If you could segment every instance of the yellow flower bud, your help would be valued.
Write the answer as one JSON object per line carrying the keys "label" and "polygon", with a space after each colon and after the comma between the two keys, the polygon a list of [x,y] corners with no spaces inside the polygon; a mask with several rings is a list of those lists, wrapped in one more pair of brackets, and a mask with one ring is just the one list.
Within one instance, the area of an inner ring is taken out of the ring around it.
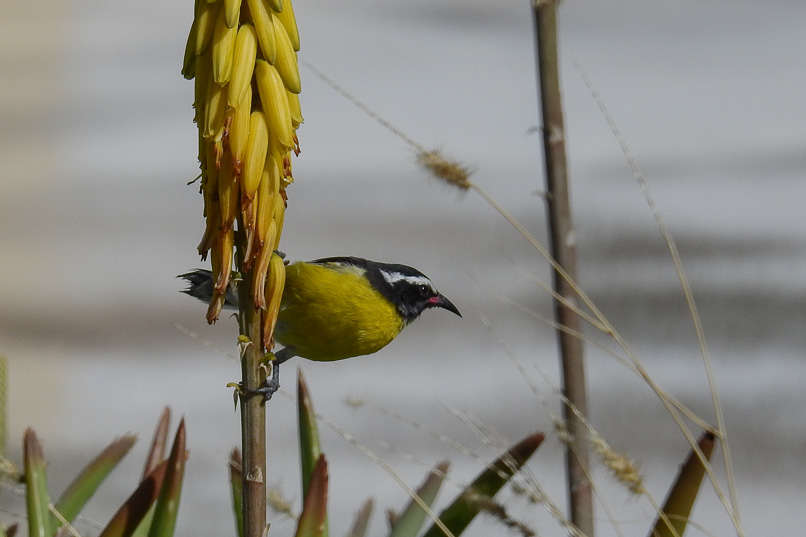
{"label": "yellow flower bud", "polygon": [[251,13],[255,28],[259,45],[264,59],[272,64],[275,62],[277,50],[274,32],[274,26],[272,22],[271,13],[264,4],[263,0],[246,0]]}
{"label": "yellow flower bud", "polygon": [[285,148],[290,148],[293,144],[291,117],[287,94],[281,78],[276,69],[265,61],[257,60],[255,69],[255,73],[262,106],[268,121],[270,136]]}

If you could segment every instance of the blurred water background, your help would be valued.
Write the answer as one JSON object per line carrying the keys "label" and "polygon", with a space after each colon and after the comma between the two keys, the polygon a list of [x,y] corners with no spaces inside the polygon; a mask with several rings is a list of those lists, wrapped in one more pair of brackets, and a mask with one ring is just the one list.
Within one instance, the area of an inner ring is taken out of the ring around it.
{"label": "blurred water background", "polygon": [[[0,161],[0,350],[10,361],[8,452],[18,462],[22,432],[30,424],[43,437],[55,495],[90,457],[115,436],[133,430],[142,440],[87,514],[103,524],[134,485],[159,410],[167,404],[187,419],[190,457],[177,534],[232,534],[225,466],[228,453],[239,442],[238,421],[226,383],[239,379],[238,362],[176,328],[177,324],[233,354],[237,328],[231,319],[206,327],[203,306],[182,295],[175,275],[200,265],[194,251],[203,229],[198,187],[185,185],[197,175],[195,126],[191,122],[192,84],[179,75],[193,2],[6,0],[0,22]],[[741,514],[748,535],[796,534],[806,497],[806,375],[805,176],[806,105],[806,4],[799,1],[566,2],[560,8],[562,73],[582,285],[619,328],[657,381],[707,419],[714,420],[702,362],[674,268],[643,197],[607,124],[572,62],[577,61],[593,80],[635,154],[681,252],[703,317],[733,449]],[[436,462],[449,457],[455,482],[467,482],[480,468],[479,463],[372,407],[392,409],[445,433],[490,461],[496,443],[510,444],[534,430],[551,431],[551,421],[507,351],[517,358],[555,409],[556,400],[537,370],[558,378],[553,333],[512,303],[549,316],[551,303],[529,278],[548,278],[546,263],[477,196],[456,194],[415,167],[412,150],[302,67],[304,123],[282,246],[292,260],[347,254],[414,265],[424,271],[464,313],[464,319],[430,311],[381,354],[334,364],[292,362],[284,368],[283,386],[292,391],[296,366],[305,370],[318,411],[384,458],[412,485]],[[545,234],[531,20],[527,2],[349,0],[332,2],[298,0],[295,6],[302,36],[302,56],[421,144],[441,148],[476,169],[474,178],[542,240]],[[611,358],[593,349],[588,358],[592,421],[606,439],[642,464],[648,489],[660,501],[688,447],[651,391]],[[406,495],[391,478],[325,425],[321,428],[331,474],[331,535],[342,535],[363,498],[374,496],[378,507],[402,507]],[[269,483],[279,485],[299,509],[294,407],[289,398],[279,397],[269,407]],[[598,480],[624,535],[644,535],[653,511],[645,501],[632,498],[600,468]],[[560,446],[552,434],[528,467],[560,506],[564,505]],[[734,533],[709,484],[705,486],[694,517],[715,536]],[[513,498],[511,514],[548,536],[564,534],[544,511]],[[0,519],[20,521],[21,500],[5,490],[0,496]],[[482,520],[469,533],[504,535],[503,527]],[[289,534],[292,524],[272,516],[273,534]],[[617,534],[601,508],[599,536]],[[371,534],[382,534],[384,522],[378,509]],[[371,404],[357,409],[344,404],[348,396]],[[442,494],[443,505],[457,490],[452,482]],[[482,438],[471,424],[483,423]]]}

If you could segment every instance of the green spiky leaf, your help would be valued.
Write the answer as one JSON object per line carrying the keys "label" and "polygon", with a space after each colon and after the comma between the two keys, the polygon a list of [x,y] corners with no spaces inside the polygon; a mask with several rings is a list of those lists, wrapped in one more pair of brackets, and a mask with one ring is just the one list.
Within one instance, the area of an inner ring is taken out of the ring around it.
{"label": "green spiky leaf", "polygon": [[151,509],[152,505],[157,498],[164,483],[168,462],[164,461],[141,481],[139,486],[119,509],[98,537],[129,537],[133,535]]}
{"label": "green spiky leaf", "polygon": [[[416,537],[425,520],[427,513],[416,500],[412,499],[402,513],[397,517],[390,533],[390,537]],[[439,490],[449,467],[449,462],[443,461],[435,466],[430,472],[422,484],[415,492],[425,505],[430,508],[436,498]]]}
{"label": "green spiky leaf", "polygon": [[[57,510],[66,521],[72,522],[103,481],[129,451],[136,441],[136,435],[127,435],[114,441],[101,453],[87,465],[62,494],[55,505]],[[51,514],[54,527],[58,526],[61,522]]]}
{"label": "green spiky leaf", "polygon": [[[512,447],[479,475],[470,485],[463,490],[453,503],[442,512],[439,517],[451,533],[456,536],[462,533],[482,509],[480,499],[491,499],[509,480],[514,474],[533,454],[544,438],[543,433],[534,433]],[[423,537],[442,537],[444,533],[441,528],[436,525],[432,525]]]}
{"label": "green spiky leaf", "polygon": [[29,526],[28,533],[31,537],[52,537],[54,530],[48,508],[49,500],[47,490],[46,463],[41,444],[33,430],[29,428],[24,432],[23,448],[24,470],[24,477],[26,488],[26,500],[27,514]]}
{"label": "green spiky leaf", "polygon": [[321,449],[315,413],[309,390],[302,371],[298,369],[298,422],[302,479],[302,497],[306,496],[313,472],[321,455]]}
{"label": "green spiky leaf", "polygon": [[[705,467],[702,461],[695,451],[691,450],[667,496],[661,511],[662,515],[657,518],[650,534],[651,537],[682,537],[686,529],[691,512],[705,474]],[[715,434],[705,431],[698,441],[698,447],[706,461],[710,461],[715,445]]]}
{"label": "green spiky leaf", "polygon": [[295,537],[323,537],[325,532],[327,511],[328,485],[329,478],[327,470],[327,463],[323,454],[319,459],[314,469],[299,519]]}
{"label": "green spiky leaf", "polygon": [[185,464],[187,456],[185,447],[186,439],[184,418],[179,424],[172,449],[167,462],[166,475],[155,508],[153,521],[148,533],[149,537],[172,537],[174,532],[182,486]]}
{"label": "green spiky leaf", "polygon": [[165,407],[161,415],[154,433],[144,467],[143,478],[151,473],[154,469],[159,464],[165,459],[165,455],[168,438],[171,412],[169,407]]}
{"label": "green spiky leaf", "polygon": [[[315,411],[306,381],[301,369],[298,369],[298,422],[300,449],[300,458],[302,493],[303,498],[307,497],[311,481],[317,464],[322,454]],[[326,519],[322,537],[328,537],[329,530]]]}

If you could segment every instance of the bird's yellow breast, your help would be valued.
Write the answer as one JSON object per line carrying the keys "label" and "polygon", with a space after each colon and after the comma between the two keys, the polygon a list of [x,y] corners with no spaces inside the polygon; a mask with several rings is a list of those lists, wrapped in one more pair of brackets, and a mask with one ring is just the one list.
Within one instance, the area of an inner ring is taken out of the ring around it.
{"label": "bird's yellow breast", "polygon": [[338,265],[324,265],[299,262],[287,266],[285,287],[275,337],[278,342],[287,347],[295,347],[297,355],[316,361],[330,361],[374,353],[392,341],[402,330],[404,323],[394,306],[372,287],[359,267]]}

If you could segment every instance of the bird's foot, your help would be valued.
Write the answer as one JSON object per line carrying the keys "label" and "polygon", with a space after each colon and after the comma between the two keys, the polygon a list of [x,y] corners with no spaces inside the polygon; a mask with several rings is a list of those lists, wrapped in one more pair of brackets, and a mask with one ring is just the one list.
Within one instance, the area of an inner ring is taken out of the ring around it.
{"label": "bird's foot", "polygon": [[230,383],[226,386],[234,388],[234,396],[236,407],[238,398],[243,398],[257,396],[262,396],[264,404],[271,399],[274,394],[280,389],[279,374],[279,366],[281,361],[276,360],[274,354],[268,352],[261,361],[260,368],[266,368],[270,363],[272,367],[271,375],[264,380],[256,389],[250,389],[246,388],[240,383]]}
{"label": "bird's foot", "polygon": [[226,385],[234,390],[233,396],[237,407],[237,399],[258,396],[263,396],[264,403],[270,400],[274,394],[278,391],[280,387],[279,378],[276,376],[272,376],[263,381],[259,387],[255,389],[245,389],[241,383],[230,383]]}
{"label": "bird's foot", "polygon": [[275,393],[279,390],[280,386],[279,381],[274,378],[267,378],[257,389],[246,389],[242,387],[240,388],[242,396],[251,396],[262,395],[264,399],[264,403],[270,400]]}

